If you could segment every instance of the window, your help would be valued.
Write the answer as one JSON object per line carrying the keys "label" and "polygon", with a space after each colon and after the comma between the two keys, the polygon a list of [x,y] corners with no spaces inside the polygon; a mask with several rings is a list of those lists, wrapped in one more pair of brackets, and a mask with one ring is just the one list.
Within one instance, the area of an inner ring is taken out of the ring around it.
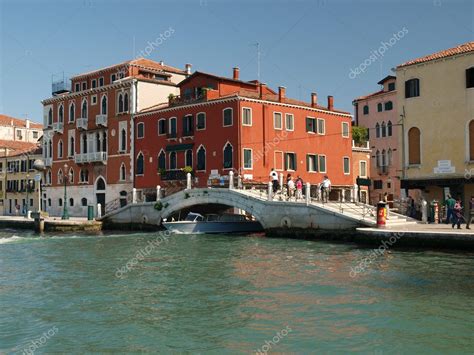
{"label": "window", "polygon": [[319,172],[322,173],[326,173],[326,156],[324,155],[319,155]]}
{"label": "window", "polygon": [[75,152],[75,140],[73,136],[70,137],[69,148],[69,156],[72,157],[74,156]]}
{"label": "window", "polygon": [[342,137],[347,138],[349,138],[349,123],[345,122],[342,122]]}
{"label": "window", "polygon": [[97,103],[97,97],[96,95],[92,95],[91,98],[91,105],[96,105]]}
{"label": "window", "polygon": [[128,93],[125,93],[124,96],[124,112],[128,112],[129,110],[129,98]]}
{"label": "window", "polygon": [[71,167],[68,174],[68,182],[70,183],[74,183],[74,171],[72,167]]}
{"label": "window", "polygon": [[71,103],[69,107],[69,122],[74,122],[75,118],[75,104],[73,103]]}
{"label": "window", "polygon": [[233,112],[232,108],[227,108],[223,110],[223,126],[231,126],[233,123]]}
{"label": "window", "polygon": [[137,124],[137,139],[145,138],[144,137],[144,124],[145,123],[141,122]]}
{"label": "window", "polygon": [[414,165],[421,164],[421,143],[420,138],[421,134],[419,129],[417,127],[413,127],[409,129],[408,134],[408,152],[409,158],[408,160],[410,165]]}
{"label": "window", "polygon": [[395,82],[391,82],[393,83],[389,83],[388,86],[388,91],[394,91],[395,89],[395,84],[396,86]]}
{"label": "window", "polygon": [[62,207],[62,205],[63,203],[61,198],[59,198],[58,201],[58,206],[61,207]]}
{"label": "window", "polygon": [[100,77],[99,80],[99,87],[105,86],[104,85],[104,77]]}
{"label": "window", "polygon": [[80,182],[85,183],[87,183],[89,181],[88,176],[89,178],[88,170],[86,169],[81,169],[80,174]]}
{"label": "window", "polygon": [[48,126],[51,126],[53,122],[53,112],[51,108],[50,108],[48,112]]}
{"label": "window", "polygon": [[57,183],[59,184],[63,184],[63,173],[61,169],[59,169],[57,175]]}
{"label": "window", "polygon": [[124,105],[123,96],[120,92],[119,94],[118,97],[118,113],[122,113],[124,110]]}
{"label": "window", "polygon": [[375,129],[376,131],[376,138],[380,138],[380,127],[379,123],[376,123]]}
{"label": "window", "polygon": [[113,83],[116,79],[116,74],[112,74],[111,77],[111,83]]}
{"label": "window", "polygon": [[79,92],[80,90],[80,85],[81,84],[77,83],[75,85],[75,92]]}
{"label": "window", "polygon": [[306,162],[307,160],[307,171],[310,172],[317,172],[318,170],[318,156],[314,154],[308,154],[307,157]]}
{"label": "window", "polygon": [[63,154],[63,143],[61,139],[58,143],[58,158],[62,158]]}
{"label": "window", "polygon": [[405,98],[417,97],[420,96],[420,92],[419,79],[410,79],[405,82]]}
{"label": "window", "polygon": [[466,69],[466,88],[473,88],[474,86],[474,67],[470,67],[472,68]]}
{"label": "window", "polygon": [[469,124],[469,159],[470,161],[474,161],[474,120],[471,120]]}
{"label": "window", "polygon": [[196,129],[199,130],[204,130],[206,127],[206,114],[204,113],[198,113],[196,119]]}
{"label": "window", "polygon": [[223,165],[224,169],[229,169],[233,167],[233,148],[232,146],[228,141],[224,148],[223,153],[224,158]]}
{"label": "window", "polygon": [[81,110],[81,116],[82,118],[86,118],[88,117],[87,114],[88,110],[87,109],[87,101],[85,100],[83,100]]}
{"label": "window", "polygon": [[95,79],[93,79],[92,82],[92,88],[96,88],[97,84],[97,80]]}
{"label": "window", "polygon": [[127,136],[126,129],[124,128],[122,128],[120,136],[120,150],[121,152],[125,152],[126,150]]}
{"label": "window", "polygon": [[307,117],[306,118],[306,132],[316,133],[317,131],[317,127],[316,120],[315,118]]}
{"label": "window", "polygon": [[383,189],[383,181],[381,180],[374,180],[373,183],[374,189]]}
{"label": "window", "polygon": [[343,171],[345,175],[351,174],[350,173],[350,161],[349,157],[343,157]]}
{"label": "window", "polygon": [[52,202],[51,198],[48,198],[47,203],[48,201],[48,206],[51,207],[52,203]]}
{"label": "window", "polygon": [[282,128],[282,114],[280,113],[274,112],[274,129],[281,130]]}
{"label": "window", "polygon": [[378,168],[381,164],[380,163],[380,154],[379,150],[377,150],[375,155],[376,165]]}
{"label": "window", "polygon": [[288,170],[292,171],[296,171],[297,167],[296,153],[286,153],[285,164],[285,169]]}
{"label": "window", "polygon": [[367,177],[367,162],[365,161],[360,161],[359,164],[359,176],[364,178]]}
{"label": "window", "polygon": [[318,118],[317,121],[317,133],[321,135],[324,135],[325,133],[325,120],[323,119]]}
{"label": "window", "polygon": [[387,125],[387,134],[388,136],[392,136],[392,124],[390,120]]}
{"label": "window", "polygon": [[140,152],[137,157],[136,166],[136,174],[139,175],[143,175],[144,173],[144,157],[142,153]]}
{"label": "window", "polygon": [[107,97],[105,96],[103,96],[101,100],[101,113],[102,115],[106,115],[107,113]]}
{"label": "window", "polygon": [[177,132],[177,118],[175,117],[171,118],[170,119],[169,134],[167,135],[171,138],[176,138]]}
{"label": "window", "polygon": [[387,166],[386,161],[386,152],[384,148],[381,153],[381,162],[380,166],[383,167]]}
{"label": "window", "polygon": [[193,124],[194,122],[193,115],[185,115],[183,118],[183,135],[184,137],[188,136],[192,136],[194,133],[194,129]]}
{"label": "window", "polygon": [[286,114],[285,117],[286,130],[289,131],[294,131],[294,115],[292,114]]}
{"label": "window", "polygon": [[64,109],[62,103],[59,107],[58,112],[58,122],[62,123],[63,121],[64,123]]}
{"label": "window", "polygon": [[46,177],[46,183],[48,184],[52,184],[52,174],[51,170],[48,170]]}
{"label": "window", "polygon": [[381,126],[381,135],[382,137],[386,137],[386,125],[384,121]]}
{"label": "window", "polygon": [[274,151],[274,162],[273,167],[274,165],[275,170],[279,171],[283,171],[284,169],[284,153],[281,151]]}
{"label": "window", "polygon": [[126,179],[126,168],[124,163],[122,163],[120,169],[120,179],[121,181],[125,181]]}
{"label": "window", "polygon": [[38,138],[38,131],[33,131],[32,134],[33,138],[36,139]]}
{"label": "window", "polygon": [[185,151],[185,166],[188,167],[193,167],[193,151],[190,149]]}
{"label": "window", "polygon": [[158,170],[166,170],[166,155],[163,149],[162,149],[159,154],[158,159]]}
{"label": "window", "polygon": [[205,171],[206,169],[206,151],[204,147],[202,146],[201,145],[197,151],[197,170],[201,171]]}
{"label": "window", "polygon": [[249,169],[247,170],[253,169],[253,154],[252,149],[250,149],[244,148],[243,151],[244,164],[244,169]]}
{"label": "window", "polygon": [[391,148],[389,148],[387,152],[387,165],[390,166],[392,165],[392,156],[393,154]]}
{"label": "window", "polygon": [[165,135],[166,133],[166,119],[163,118],[158,121],[158,135]]}
{"label": "window", "polygon": [[88,83],[84,82],[82,84],[82,90],[86,90],[87,88],[87,84]]}
{"label": "window", "polygon": [[385,103],[384,106],[385,111],[388,111],[393,109],[393,105],[392,101],[389,101]]}
{"label": "window", "polygon": [[245,108],[245,106],[242,110],[242,125],[245,126],[252,126],[252,112],[251,108]]}
{"label": "window", "polygon": [[377,106],[377,110],[378,112],[382,112],[383,111],[383,107],[382,103],[378,103]]}
{"label": "window", "polygon": [[176,170],[177,168],[177,153],[173,151],[174,152],[170,152],[169,157],[169,170]]}
{"label": "window", "polygon": [[81,201],[81,205],[84,207],[88,206],[87,205],[87,199],[86,198],[82,198]]}
{"label": "window", "polygon": [[69,202],[70,207],[73,207],[74,205],[74,200],[75,199],[71,198],[70,197]]}
{"label": "window", "polygon": [[363,107],[363,114],[365,115],[369,114],[369,107],[370,106],[366,105]]}

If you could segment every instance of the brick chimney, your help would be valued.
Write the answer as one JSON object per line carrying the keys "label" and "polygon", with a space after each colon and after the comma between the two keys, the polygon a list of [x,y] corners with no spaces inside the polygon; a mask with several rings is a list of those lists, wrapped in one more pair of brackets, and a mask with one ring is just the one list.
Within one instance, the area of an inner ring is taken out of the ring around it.
{"label": "brick chimney", "polygon": [[260,83],[260,91],[259,89],[260,93],[259,91],[260,99],[264,98],[263,97],[265,88],[266,88],[266,84],[264,83]]}
{"label": "brick chimney", "polygon": [[312,94],[311,92],[311,105],[312,107],[316,107],[317,105],[317,93],[313,92]]}
{"label": "brick chimney", "polygon": [[185,71],[188,76],[189,74],[190,76],[191,72],[192,65],[188,63],[186,64],[185,65]]}
{"label": "brick chimney", "polygon": [[286,88],[283,86],[281,86],[277,89],[279,89],[278,93],[279,97],[279,102],[283,102],[283,101],[286,97]]}
{"label": "brick chimney", "polygon": [[238,67],[234,67],[233,70],[233,79],[235,80],[239,80],[239,72],[240,72]]}
{"label": "brick chimney", "polygon": [[334,107],[334,100],[333,96],[328,96],[328,110],[332,111]]}

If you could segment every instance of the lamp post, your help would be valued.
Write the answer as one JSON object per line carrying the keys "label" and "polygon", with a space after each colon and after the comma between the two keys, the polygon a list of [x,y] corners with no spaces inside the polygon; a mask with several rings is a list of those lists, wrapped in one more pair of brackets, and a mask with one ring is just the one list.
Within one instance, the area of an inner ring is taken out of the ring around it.
{"label": "lamp post", "polygon": [[68,210],[67,205],[67,183],[69,175],[67,171],[68,167],[68,164],[66,163],[65,162],[64,167],[63,181],[64,183],[64,193],[63,210],[63,214],[61,218],[63,220],[68,220],[69,218]]}
{"label": "lamp post", "polygon": [[29,178],[30,176],[27,172],[26,179],[26,207],[25,218],[28,218],[29,204],[29,192],[30,180]]}
{"label": "lamp post", "polygon": [[45,169],[45,165],[43,160],[41,159],[36,159],[33,164],[33,169],[34,169],[40,173],[35,176],[35,181],[37,182],[38,190],[38,212],[41,212],[41,203],[42,197],[41,199],[42,181],[41,176],[43,172]]}

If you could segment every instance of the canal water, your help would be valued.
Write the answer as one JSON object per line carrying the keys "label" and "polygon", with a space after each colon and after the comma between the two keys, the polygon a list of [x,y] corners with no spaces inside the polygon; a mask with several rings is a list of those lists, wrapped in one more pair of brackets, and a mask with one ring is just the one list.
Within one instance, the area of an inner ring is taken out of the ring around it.
{"label": "canal water", "polygon": [[50,235],[40,238],[28,232],[2,231],[0,235],[0,353],[91,353],[175,352],[179,351],[209,353],[294,352],[298,353],[323,352],[400,353],[471,353],[474,348],[474,253],[413,250],[390,250],[384,254],[352,245],[285,239],[270,239],[259,236],[246,237],[201,235],[193,236],[178,235],[169,237],[155,233],[98,235]]}

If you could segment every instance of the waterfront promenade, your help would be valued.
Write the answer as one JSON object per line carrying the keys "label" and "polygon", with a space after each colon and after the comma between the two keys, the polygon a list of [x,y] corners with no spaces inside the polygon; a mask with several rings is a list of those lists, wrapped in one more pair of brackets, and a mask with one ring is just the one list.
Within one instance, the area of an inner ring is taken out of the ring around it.
{"label": "waterfront promenade", "polygon": [[[62,220],[61,217],[44,217],[45,231],[67,232],[74,231],[98,231],[102,230],[102,222],[94,220],[90,221],[86,219],[88,218],[72,217],[67,220]],[[0,216],[0,228],[4,229],[8,228],[17,229],[29,229],[34,230],[34,219],[30,218],[26,218],[23,216]]]}

